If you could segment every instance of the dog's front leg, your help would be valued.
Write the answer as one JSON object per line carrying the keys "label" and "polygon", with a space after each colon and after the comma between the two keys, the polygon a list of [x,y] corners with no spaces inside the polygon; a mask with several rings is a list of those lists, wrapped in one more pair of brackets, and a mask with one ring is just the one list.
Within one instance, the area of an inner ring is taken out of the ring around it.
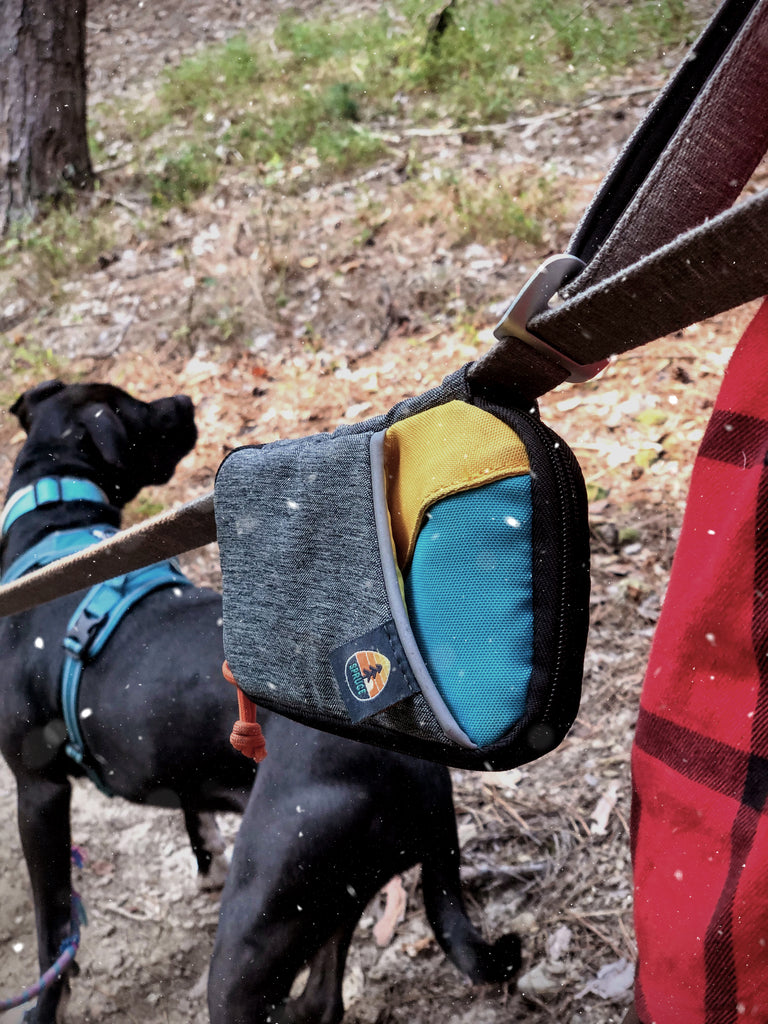
{"label": "dog's front leg", "polygon": [[[18,775],[17,779],[18,795],[18,824],[33,894],[37,930],[40,973],[47,972],[59,955],[62,943],[70,934],[72,911],[71,905],[70,830],[71,785],[66,777],[61,781],[52,781],[38,776]],[[25,1020],[39,1024],[56,1024],[60,1001],[69,986],[66,974],[41,992],[35,1008],[26,1013]]]}
{"label": "dog's front leg", "polygon": [[226,855],[226,843],[219,830],[214,813],[197,811],[182,802],[185,824],[194,856],[198,866],[198,887],[204,891],[220,890],[225,883],[229,865]]}

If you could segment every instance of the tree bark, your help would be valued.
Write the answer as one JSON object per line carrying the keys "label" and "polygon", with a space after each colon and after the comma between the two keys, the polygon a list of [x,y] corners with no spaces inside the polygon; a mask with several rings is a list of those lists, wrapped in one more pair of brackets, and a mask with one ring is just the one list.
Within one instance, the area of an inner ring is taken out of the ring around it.
{"label": "tree bark", "polygon": [[5,232],[12,221],[34,213],[41,198],[58,196],[68,188],[84,189],[92,186],[93,176],[86,133],[86,69],[85,64],[86,0],[0,0],[0,232]]}

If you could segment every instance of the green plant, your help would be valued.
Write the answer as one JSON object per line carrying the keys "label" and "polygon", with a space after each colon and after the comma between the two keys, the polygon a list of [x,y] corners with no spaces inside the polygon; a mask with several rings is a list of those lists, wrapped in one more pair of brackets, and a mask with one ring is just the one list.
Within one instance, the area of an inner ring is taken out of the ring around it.
{"label": "green plant", "polygon": [[493,176],[460,174],[452,170],[426,179],[408,183],[408,197],[416,223],[431,225],[439,221],[444,227],[447,239],[451,244],[486,243],[503,243],[515,240],[537,246],[544,242],[548,227],[560,219],[565,195],[553,173],[533,167],[511,173],[501,172]]}
{"label": "green plant", "polygon": [[[457,4],[453,17],[438,40],[427,47],[418,33],[402,36],[393,48],[397,68],[388,77],[397,81],[397,89],[408,89],[427,114],[447,115],[464,125],[505,117],[524,103],[570,99],[598,75],[659,54],[669,43],[677,43],[691,24],[683,0],[662,0],[623,5],[611,2],[597,7],[575,0],[515,0],[505,3],[463,1]],[[403,0],[402,9],[409,24],[424,24],[424,9],[419,0]]]}
{"label": "green plant", "polygon": [[[387,149],[386,128],[394,118],[425,125],[439,118],[461,128],[508,118],[527,105],[569,100],[605,73],[658,53],[689,31],[691,20],[684,0],[644,0],[627,6],[614,0],[595,5],[579,0],[458,0],[440,33],[429,29],[432,10],[421,0],[394,0],[373,15],[308,19],[286,14],[279,20],[271,48],[264,39],[240,36],[196,54],[167,72],[157,95],[156,108],[135,131],[145,131],[148,123],[183,140],[181,148],[149,182],[153,201],[161,205],[186,202],[209,187],[218,170],[210,156],[220,145],[262,172],[265,185],[296,188],[296,182],[332,178],[380,159]],[[517,233],[535,235],[535,226],[509,210]]]}
{"label": "green plant", "polygon": [[151,201],[153,205],[162,209],[176,205],[184,207],[208,189],[216,179],[217,163],[205,149],[195,145],[182,147],[175,155],[166,158],[158,171],[150,172],[147,176]]}
{"label": "green plant", "polygon": [[181,61],[179,65],[165,74],[158,91],[160,108],[171,114],[195,112],[204,114],[233,102],[242,102],[274,77],[279,70],[275,60],[269,55],[268,51],[243,35],[237,35],[223,44],[204,49],[199,54]]}
{"label": "green plant", "polygon": [[0,269],[7,269],[21,281],[33,286],[39,302],[58,302],[61,297],[61,284],[81,269],[96,268],[101,257],[115,245],[115,228],[108,208],[93,209],[89,200],[72,194],[59,201],[46,203],[35,220],[29,218],[13,224],[0,251]]}
{"label": "green plant", "polygon": [[55,355],[50,348],[27,340],[22,337],[15,340],[3,333],[0,337],[0,349],[4,354],[5,377],[4,386],[0,391],[0,405],[6,409],[10,406],[22,389],[44,379],[49,379],[62,376],[65,369],[65,360]]}
{"label": "green plant", "polygon": [[148,519],[160,514],[166,508],[161,501],[148,494],[140,494],[127,506],[125,517],[127,522],[134,523]]}
{"label": "green plant", "polygon": [[523,175],[513,183],[503,181],[478,183],[466,182],[454,188],[455,203],[454,210],[459,232],[458,242],[479,241],[483,242],[514,239],[534,245],[542,244],[546,222],[554,217],[554,182],[543,173],[527,180]]}
{"label": "green plant", "polygon": [[232,344],[241,340],[247,332],[248,324],[241,308],[225,308],[205,318],[202,325],[206,331],[206,336],[223,344]]}

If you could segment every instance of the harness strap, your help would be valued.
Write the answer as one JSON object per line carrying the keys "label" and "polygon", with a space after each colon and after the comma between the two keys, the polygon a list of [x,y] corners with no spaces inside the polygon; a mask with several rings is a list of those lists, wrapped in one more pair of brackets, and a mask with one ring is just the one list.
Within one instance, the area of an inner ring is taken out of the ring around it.
{"label": "harness strap", "polygon": [[15,579],[0,587],[0,616],[21,612],[60,596],[81,590],[98,580],[108,579],[121,570],[130,571],[178,554],[216,541],[213,492],[200,498],[121,531],[98,544],[71,554],[55,564],[46,565],[23,579]]}
{"label": "harness strap", "polygon": [[[79,691],[83,667],[98,655],[126,613],[148,593],[164,587],[191,585],[175,558],[132,570],[90,587],[70,618],[63,644],[65,654],[61,678],[61,699],[68,740],[65,753],[83,769],[100,791],[109,796],[114,795],[88,756],[78,719]],[[25,574],[104,543],[120,531],[109,523],[58,531],[48,535],[13,562],[0,581],[5,584],[18,580]],[[6,507],[4,519],[6,530],[20,516],[42,505],[61,501],[84,500],[108,503],[97,485],[78,478],[44,478],[14,494]]]}
{"label": "harness strap", "polygon": [[70,618],[63,644],[65,652],[61,683],[61,695],[64,720],[68,737],[65,752],[74,761],[83,768],[93,783],[107,796],[114,795],[96,767],[87,757],[86,749],[78,719],[79,690],[83,668],[98,655],[124,616],[135,604],[152,591],[169,586],[188,586],[192,583],[183,573],[174,559],[124,574],[96,585],[89,590]]}

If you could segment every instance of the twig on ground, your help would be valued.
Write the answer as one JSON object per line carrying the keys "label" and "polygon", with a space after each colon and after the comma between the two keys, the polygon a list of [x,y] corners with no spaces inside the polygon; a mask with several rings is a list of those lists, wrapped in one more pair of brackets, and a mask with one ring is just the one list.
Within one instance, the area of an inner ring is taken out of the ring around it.
{"label": "twig on ground", "polygon": [[111,905],[107,904],[103,909],[123,917],[135,922],[144,923],[156,923],[158,919],[157,917],[126,910],[116,905]]}
{"label": "twig on ground", "polygon": [[627,951],[622,949],[612,938],[609,934],[588,921],[584,913],[567,910],[564,912],[569,918],[586,930],[592,932],[603,944],[614,952],[618,958],[626,957]]}

